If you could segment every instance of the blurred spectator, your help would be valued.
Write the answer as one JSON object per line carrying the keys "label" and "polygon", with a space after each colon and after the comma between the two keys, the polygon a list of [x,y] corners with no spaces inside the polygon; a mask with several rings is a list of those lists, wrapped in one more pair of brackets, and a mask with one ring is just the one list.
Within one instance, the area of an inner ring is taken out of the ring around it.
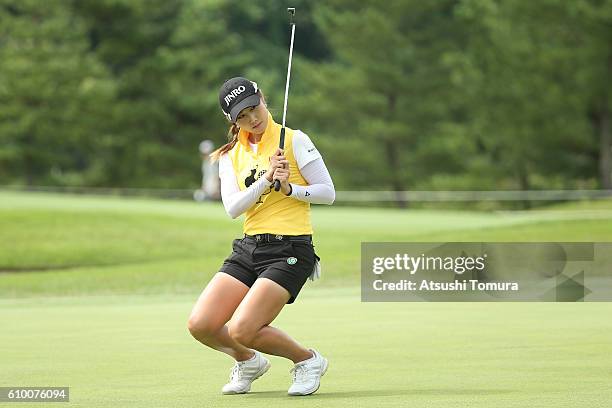
{"label": "blurred spectator", "polygon": [[212,200],[220,200],[220,187],[218,171],[218,163],[212,163],[208,155],[214,150],[214,143],[210,140],[203,140],[199,146],[199,150],[202,160],[202,164],[201,168],[202,172],[202,184],[201,189],[196,190],[194,193],[194,199],[197,201]]}

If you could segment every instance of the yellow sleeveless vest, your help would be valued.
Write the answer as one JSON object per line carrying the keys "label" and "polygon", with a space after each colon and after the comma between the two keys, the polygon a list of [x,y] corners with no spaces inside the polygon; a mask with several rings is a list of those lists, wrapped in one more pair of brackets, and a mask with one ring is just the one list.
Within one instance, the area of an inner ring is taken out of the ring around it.
{"label": "yellow sleeveless vest", "polygon": [[[250,235],[265,233],[285,235],[295,235],[312,234],[312,229],[310,215],[310,204],[285,195],[282,191],[275,192],[273,186],[265,190],[253,206],[247,210],[243,229],[245,233]],[[273,155],[279,145],[281,125],[275,122],[268,112],[268,121],[266,129],[259,143],[256,154],[252,149],[248,140],[250,133],[240,130],[237,143],[229,152],[240,190],[245,189],[265,174],[269,165],[269,157]],[[294,130],[286,127],[285,132],[284,153],[289,163],[289,169],[290,173],[289,182],[298,185],[308,185],[299,170],[293,151],[292,145]]]}

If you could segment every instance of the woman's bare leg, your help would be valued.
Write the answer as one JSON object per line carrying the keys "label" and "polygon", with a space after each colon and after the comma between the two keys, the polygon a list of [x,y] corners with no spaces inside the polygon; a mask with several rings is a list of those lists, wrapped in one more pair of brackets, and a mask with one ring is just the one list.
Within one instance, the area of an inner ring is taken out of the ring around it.
{"label": "woman's bare leg", "polygon": [[238,361],[246,360],[253,356],[253,351],[233,339],[228,332],[228,327],[224,324],[229,321],[237,308],[249,290],[249,287],[235,278],[225,273],[219,272],[213,277],[199,297],[192,310],[188,323],[188,328],[193,337],[205,345],[229,355]]}
{"label": "woman's bare leg", "polygon": [[289,359],[296,363],[312,357],[312,353],[284,332],[269,325],[277,316],[290,298],[288,291],[272,280],[265,278],[259,278],[253,285],[237,308],[235,313],[228,326],[229,336],[237,342],[245,346],[253,348],[264,353],[284,357]]}

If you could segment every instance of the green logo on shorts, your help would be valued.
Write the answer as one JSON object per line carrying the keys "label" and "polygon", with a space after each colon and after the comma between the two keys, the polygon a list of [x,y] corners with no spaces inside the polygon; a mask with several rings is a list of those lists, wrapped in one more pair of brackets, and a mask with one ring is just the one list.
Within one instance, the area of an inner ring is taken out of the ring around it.
{"label": "green logo on shorts", "polygon": [[291,257],[287,259],[287,263],[290,265],[293,265],[297,263],[297,258],[293,257]]}

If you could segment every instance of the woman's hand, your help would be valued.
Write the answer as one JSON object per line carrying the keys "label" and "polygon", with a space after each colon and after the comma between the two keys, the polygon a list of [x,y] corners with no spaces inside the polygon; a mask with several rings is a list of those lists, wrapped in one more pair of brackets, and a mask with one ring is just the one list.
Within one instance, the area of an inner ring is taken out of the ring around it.
{"label": "woman's hand", "polygon": [[277,168],[274,173],[273,179],[278,180],[280,181],[281,189],[281,190],[285,195],[289,195],[290,194],[292,189],[288,181],[290,174],[290,172],[288,168]]}
{"label": "woman's hand", "polygon": [[269,168],[265,174],[266,179],[271,182],[275,179],[274,174],[277,169],[288,168],[289,164],[288,160],[284,157],[282,149],[277,149],[274,155],[270,157],[270,161]]}

